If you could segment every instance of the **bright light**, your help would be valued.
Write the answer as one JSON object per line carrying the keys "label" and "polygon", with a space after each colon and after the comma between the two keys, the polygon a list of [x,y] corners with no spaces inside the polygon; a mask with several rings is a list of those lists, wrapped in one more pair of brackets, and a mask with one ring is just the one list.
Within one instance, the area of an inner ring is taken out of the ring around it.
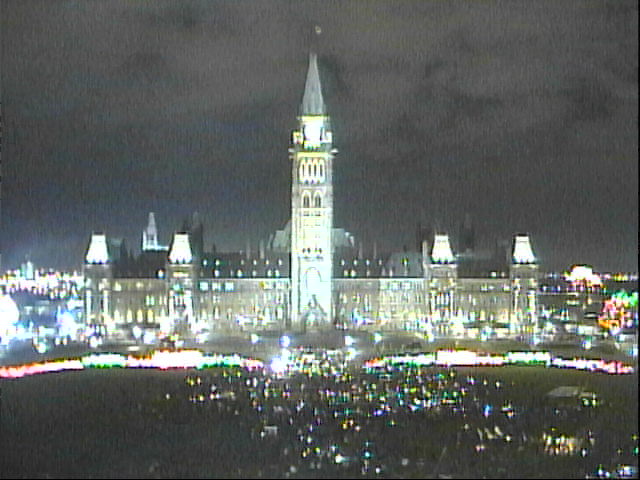
{"label": "bright light", "polygon": [[125,367],[126,365],[127,358],[123,355],[112,353],[104,353],[100,354],[93,354],[86,356],[81,359],[83,366],[88,367],[112,367],[116,366],[121,367]]}
{"label": "bright light", "polygon": [[69,370],[81,370],[85,368],[109,368],[113,367],[132,368],[202,368],[219,365],[251,369],[264,368],[262,362],[253,359],[243,358],[237,355],[205,355],[197,351],[184,351],[180,352],[157,352],[151,357],[141,357],[126,356],[110,353],[88,355],[79,360],[63,360],[7,367],[0,367],[0,378],[17,378],[28,375]]}
{"label": "bright light", "polygon": [[321,118],[307,117],[304,124],[303,129],[304,136],[305,142],[305,146],[315,147],[319,146],[322,142],[321,133],[322,135],[323,119]]}
{"label": "bright light", "polygon": [[135,339],[138,340],[141,338],[142,334],[143,333],[141,328],[137,325],[134,325],[132,328],[132,334]]}
{"label": "bright light", "polygon": [[576,265],[572,267],[571,272],[565,274],[565,279],[576,286],[577,284],[584,283],[589,287],[594,286],[602,286],[602,281],[599,275],[593,272],[592,267],[587,265]]}
{"label": "bright light", "polygon": [[19,319],[19,311],[17,306],[14,300],[8,295],[0,295],[0,329],[15,325]]}
{"label": "bright light", "polygon": [[250,338],[252,345],[254,345],[258,343],[260,339],[260,338],[257,334],[253,333],[252,333],[250,337]]}
{"label": "bright light", "polygon": [[381,342],[382,340],[382,334],[378,333],[380,332],[375,332],[374,335],[374,343],[377,344]]}
{"label": "bright light", "polygon": [[156,335],[154,332],[150,330],[146,330],[143,335],[143,343],[148,344],[152,344],[156,337]]}
{"label": "bright light", "polygon": [[89,346],[94,349],[96,348],[102,343],[101,338],[95,335],[92,335],[89,339]]}
{"label": "bright light", "polygon": [[276,374],[280,375],[285,373],[287,369],[288,364],[285,360],[278,356],[273,358],[270,365],[271,371]]}
{"label": "bright light", "polygon": [[459,350],[460,351],[439,350],[436,355],[436,363],[440,365],[475,365],[476,363],[477,356],[476,352]]}
{"label": "bright light", "polygon": [[289,336],[287,335],[283,335],[280,339],[280,343],[281,347],[286,348],[287,348],[290,346],[291,342],[291,340]]}
{"label": "bright light", "polygon": [[208,340],[209,336],[209,331],[205,330],[200,330],[196,335],[196,341],[199,343],[204,343]]}
{"label": "bright light", "polygon": [[6,343],[17,334],[17,323],[19,319],[19,313],[17,305],[9,295],[0,295],[0,342]]}
{"label": "bright light", "polygon": [[187,368],[191,367],[200,368],[204,362],[204,357],[203,353],[197,350],[185,350],[176,352],[170,351],[155,351],[151,359],[153,365],[161,369],[172,368]]}
{"label": "bright light", "polygon": [[628,294],[624,291],[620,291],[613,294],[611,298],[605,300],[602,311],[598,319],[598,324],[603,328],[609,330],[610,334],[614,336],[624,328],[632,327],[637,321],[638,293]]}
{"label": "bright light", "polygon": [[335,457],[335,463],[340,464],[346,461],[347,459],[348,458],[338,453]]}
{"label": "bright light", "polygon": [[355,339],[351,336],[350,335],[346,335],[344,338],[345,345],[346,347],[350,347],[355,343]]}

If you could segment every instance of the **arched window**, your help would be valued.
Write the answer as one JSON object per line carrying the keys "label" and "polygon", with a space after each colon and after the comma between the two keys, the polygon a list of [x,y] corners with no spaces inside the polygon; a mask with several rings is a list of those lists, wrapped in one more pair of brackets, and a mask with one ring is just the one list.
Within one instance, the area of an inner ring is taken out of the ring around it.
{"label": "arched window", "polygon": [[324,162],[321,160],[319,164],[319,175],[323,180],[324,176]]}
{"label": "arched window", "polygon": [[310,199],[308,194],[306,193],[304,194],[303,195],[303,208],[309,208],[310,206]]}
{"label": "arched window", "polygon": [[315,198],[314,199],[314,207],[317,208],[321,208],[321,206],[322,202],[320,194],[316,194]]}

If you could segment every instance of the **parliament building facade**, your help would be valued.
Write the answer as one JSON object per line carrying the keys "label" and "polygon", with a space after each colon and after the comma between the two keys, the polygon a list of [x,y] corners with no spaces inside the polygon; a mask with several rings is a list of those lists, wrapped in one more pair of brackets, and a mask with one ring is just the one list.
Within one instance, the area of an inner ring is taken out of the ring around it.
{"label": "parliament building facade", "polygon": [[133,326],[163,334],[179,333],[186,336],[215,331],[227,334],[270,330],[299,332],[330,329],[417,330],[431,336],[484,337],[518,337],[532,333],[537,320],[538,265],[528,235],[515,235],[508,247],[488,256],[477,256],[468,245],[455,256],[448,235],[441,231],[421,239],[419,251],[364,255],[348,232],[333,225],[333,168],[337,150],[333,147],[331,122],[323,99],[316,55],[311,54],[297,128],[293,131],[289,153],[291,164],[291,217],[284,229],[276,232],[254,252],[222,253],[204,251],[201,224],[196,216],[184,224],[183,231],[174,234],[169,247],[159,245],[154,213],[150,213],[148,225],[142,234],[142,252],[137,256],[130,255],[121,243],[101,233],[92,234],[84,261],[84,299],[85,323],[108,335],[119,335],[131,331]]}

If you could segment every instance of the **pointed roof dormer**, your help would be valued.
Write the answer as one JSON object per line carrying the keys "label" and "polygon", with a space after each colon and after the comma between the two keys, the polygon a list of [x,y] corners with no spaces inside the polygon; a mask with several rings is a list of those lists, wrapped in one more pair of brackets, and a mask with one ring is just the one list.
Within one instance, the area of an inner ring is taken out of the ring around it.
{"label": "pointed roof dormer", "polygon": [[88,264],[107,264],[109,261],[109,254],[108,252],[106,235],[102,233],[93,233],[90,242],[85,258],[85,262]]}
{"label": "pointed roof dormer", "polygon": [[431,255],[432,262],[436,264],[451,264],[455,263],[455,256],[454,256],[450,245],[449,236],[446,234],[436,234],[434,239],[434,243]]}
{"label": "pointed roof dormer", "polygon": [[520,234],[515,236],[514,243],[513,251],[512,260],[514,264],[536,264],[536,259],[532,249],[529,236],[525,234]]}
{"label": "pointed roof dormer", "polygon": [[189,236],[189,233],[175,233],[169,254],[169,262],[172,264],[190,264],[193,259]]}
{"label": "pointed roof dormer", "polygon": [[326,115],[326,109],[322,94],[321,86],[317,62],[317,55],[314,53],[310,53],[309,64],[306,80],[304,93],[300,111],[301,116],[305,116]]}

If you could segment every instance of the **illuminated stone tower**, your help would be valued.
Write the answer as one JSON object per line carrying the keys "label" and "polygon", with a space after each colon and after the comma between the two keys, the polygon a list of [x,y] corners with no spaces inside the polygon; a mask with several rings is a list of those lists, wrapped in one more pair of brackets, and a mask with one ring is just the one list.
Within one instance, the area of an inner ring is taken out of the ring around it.
{"label": "illuminated stone tower", "polygon": [[197,310],[197,298],[194,292],[196,281],[196,275],[189,235],[183,232],[174,234],[173,241],[170,248],[167,265],[168,295],[168,314],[169,324],[161,326],[163,333],[178,333],[184,336],[190,335],[195,329],[196,319],[194,314]]}
{"label": "illuminated stone tower", "polygon": [[85,323],[99,333],[109,335],[115,331],[115,326],[111,313],[111,279],[113,275],[111,261],[108,250],[106,235],[102,233],[93,233],[87,250],[83,267],[83,273],[85,281],[84,290],[84,301]]}
{"label": "illuminated stone tower", "polygon": [[455,309],[455,293],[457,285],[457,268],[456,259],[452,251],[448,234],[435,234],[431,255],[428,255],[426,241],[423,245],[423,260],[424,272],[428,294],[429,319],[437,335],[444,336],[452,334],[452,325]]}
{"label": "illuminated stone tower", "polygon": [[537,297],[539,269],[537,260],[533,252],[529,236],[524,234],[515,235],[510,269],[511,293],[511,301],[510,330],[512,335],[532,335],[535,331],[537,320],[538,301]]}
{"label": "illuminated stone tower", "polygon": [[299,128],[292,133],[292,146],[289,150],[292,163],[291,234],[291,327],[300,330],[329,328],[333,323],[332,300],[332,261],[333,249],[331,236],[333,221],[332,167],[335,150],[332,144],[332,133],[322,94],[316,55],[311,53],[303,98],[298,118]]}

